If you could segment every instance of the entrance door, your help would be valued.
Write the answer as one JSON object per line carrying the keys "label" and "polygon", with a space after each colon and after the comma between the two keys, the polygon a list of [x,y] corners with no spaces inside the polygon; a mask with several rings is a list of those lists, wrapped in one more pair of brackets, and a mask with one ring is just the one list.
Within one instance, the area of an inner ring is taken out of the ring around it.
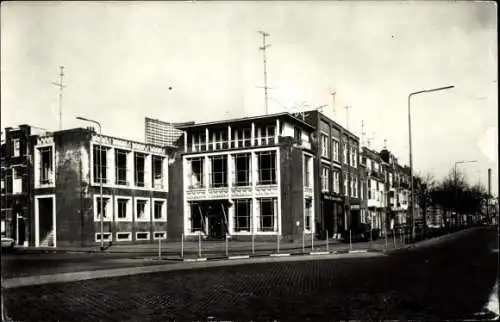
{"label": "entrance door", "polygon": [[209,219],[209,236],[212,238],[219,239],[224,237],[224,229],[223,220],[222,216],[210,216]]}
{"label": "entrance door", "polygon": [[40,196],[35,198],[36,202],[35,203],[35,245],[43,247],[56,247],[55,213],[55,196]]}

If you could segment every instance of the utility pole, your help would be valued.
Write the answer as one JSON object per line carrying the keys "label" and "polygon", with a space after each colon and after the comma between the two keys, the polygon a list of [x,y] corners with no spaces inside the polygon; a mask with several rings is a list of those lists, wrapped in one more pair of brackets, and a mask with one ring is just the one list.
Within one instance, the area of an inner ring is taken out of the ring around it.
{"label": "utility pole", "polygon": [[59,87],[59,130],[62,130],[62,104],[63,88],[65,88],[67,86],[63,84],[64,70],[64,66],[60,66],[60,72],[59,77],[60,75],[60,81],[59,83],[53,82],[53,84]]}
{"label": "utility pole", "polygon": [[363,148],[365,146],[365,142],[366,134],[364,130],[364,120],[362,120],[362,144]]}
{"label": "utility pole", "polygon": [[[351,181],[350,170],[349,172],[348,170],[346,174],[347,184],[347,188],[345,192],[346,207],[345,216],[345,222],[346,228],[347,228],[351,229],[350,206],[351,183]],[[350,158],[350,137],[349,133],[348,133],[346,133],[347,140],[346,147],[347,151],[346,153],[347,161],[346,159],[348,165],[351,165]],[[351,106],[345,106],[346,112],[346,130],[349,132],[349,122],[348,113]],[[349,218],[349,225],[347,225],[348,220]]]}
{"label": "utility pole", "polygon": [[268,96],[267,75],[267,66],[266,53],[266,49],[271,46],[270,44],[266,44],[266,37],[270,37],[270,34],[263,31],[257,31],[262,35],[263,41],[263,46],[259,48],[259,49],[263,51],[263,55],[264,73],[264,81],[265,101],[265,106],[266,116],[268,113]]}

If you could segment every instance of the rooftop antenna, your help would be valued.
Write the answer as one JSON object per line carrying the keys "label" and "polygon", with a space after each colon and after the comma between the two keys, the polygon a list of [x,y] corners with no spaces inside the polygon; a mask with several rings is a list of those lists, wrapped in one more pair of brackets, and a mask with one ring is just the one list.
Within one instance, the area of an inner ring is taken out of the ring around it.
{"label": "rooftop antenna", "polygon": [[367,140],[367,144],[368,148],[371,148],[371,144],[374,142],[375,138],[375,132],[372,132],[372,137],[368,138]]}
{"label": "rooftop antenna", "polygon": [[266,53],[266,49],[271,46],[270,44],[266,44],[266,37],[270,37],[270,34],[263,31],[257,31],[262,35],[263,41],[263,46],[259,48],[259,49],[263,51],[263,55],[264,73],[264,88],[263,86],[265,93],[265,108],[266,116],[268,113],[268,96],[267,75],[267,68]]}
{"label": "rooftop antenna", "polygon": [[387,140],[385,137],[384,141],[384,145],[383,147],[386,151],[387,149]]}
{"label": "rooftop antenna", "polygon": [[332,91],[330,94],[332,97],[332,107],[333,115],[334,119],[336,117],[336,113],[335,100],[336,91]]}
{"label": "rooftop antenna", "polygon": [[64,66],[60,66],[60,72],[59,77],[60,75],[60,81],[59,83],[53,82],[52,83],[57,86],[59,87],[59,129],[62,130],[62,104],[63,88],[65,88],[67,86],[63,84],[64,70]]}
{"label": "rooftop antenna", "polygon": [[362,120],[362,140],[361,145],[364,146],[365,146],[365,142],[366,134],[364,130],[364,120]]}
{"label": "rooftop antenna", "polygon": [[349,130],[349,113],[348,113],[350,108],[353,108],[350,106],[345,106],[346,112],[346,129]]}

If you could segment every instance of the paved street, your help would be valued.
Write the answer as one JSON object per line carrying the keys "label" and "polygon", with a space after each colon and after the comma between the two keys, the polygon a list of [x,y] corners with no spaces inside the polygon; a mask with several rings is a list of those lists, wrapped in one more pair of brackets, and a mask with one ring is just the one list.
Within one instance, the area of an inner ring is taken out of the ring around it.
{"label": "paved street", "polygon": [[349,319],[371,320],[406,319],[432,320],[473,318],[475,313],[480,312],[487,302],[498,275],[498,234],[496,230],[487,227],[463,232],[441,242],[406,250],[397,251],[385,257],[307,261],[280,263],[266,263],[159,273],[10,289],[6,291],[5,305],[11,318],[18,321],[62,320],[67,321],[150,321],[211,319],[222,320],[316,320]]}

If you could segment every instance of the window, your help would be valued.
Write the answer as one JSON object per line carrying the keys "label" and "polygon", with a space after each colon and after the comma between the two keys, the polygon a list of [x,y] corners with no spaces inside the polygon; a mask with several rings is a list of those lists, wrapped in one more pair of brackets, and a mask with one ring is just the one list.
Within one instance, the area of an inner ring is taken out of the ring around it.
{"label": "window", "polygon": [[346,173],[343,174],[344,188],[344,195],[346,195],[347,196],[349,192],[348,191],[348,177]]}
{"label": "window", "polygon": [[222,155],[220,156],[216,156],[210,157],[211,163],[211,176],[210,187],[227,187],[227,155]]}
{"label": "window", "polygon": [[96,216],[95,217],[96,220],[100,220],[101,216],[101,212],[103,215],[103,220],[111,220],[112,218],[112,214],[109,208],[110,204],[110,198],[108,197],[103,197],[102,200],[102,205],[103,211],[101,211],[101,200],[100,196],[96,196],[95,201]]}
{"label": "window", "polygon": [[348,155],[347,146],[346,142],[343,142],[343,162],[346,164],[348,164]]}
{"label": "window", "polygon": [[117,219],[120,220],[120,219],[124,220],[128,218],[128,207],[129,199],[121,198],[117,198]]}
{"label": "window", "polygon": [[116,180],[116,184],[119,185],[127,185],[127,156],[128,152],[123,150],[115,149],[115,158]]}
{"label": "window", "polygon": [[164,231],[157,231],[153,233],[153,237],[155,241],[156,240],[162,239],[162,240],[166,239],[166,232]]}
{"label": "window", "polygon": [[257,152],[258,170],[258,174],[257,183],[262,185],[269,184],[276,184],[276,151],[267,151],[263,152]]}
{"label": "window", "polygon": [[102,146],[94,145],[93,148],[93,164],[94,178],[94,182],[98,183],[102,182],[103,183],[107,183],[107,148]]}
{"label": "window", "polygon": [[190,204],[190,220],[191,232],[193,232],[202,231],[203,223],[203,218],[201,213],[201,209],[198,203],[192,202]]}
{"label": "window", "polygon": [[340,180],[339,176],[339,172],[338,171],[334,171],[333,173],[334,179],[334,192],[336,193],[340,193],[340,184],[339,180]]}
{"label": "window", "polygon": [[305,201],[304,221],[304,230],[307,231],[311,231],[312,227],[312,199],[310,198],[306,198]]}
{"label": "window", "polygon": [[203,187],[204,177],[204,158],[194,158],[189,161],[190,165],[191,165],[190,178],[190,182],[189,187],[192,188],[199,188]]}
{"label": "window", "polygon": [[154,200],[154,206],[153,219],[156,220],[165,220],[166,218],[166,214],[165,201],[163,200]]}
{"label": "window", "polygon": [[205,132],[201,133],[196,133],[192,134],[193,150],[198,152],[207,150],[206,143],[206,137]]}
{"label": "window", "polygon": [[217,131],[213,131],[209,141],[209,148],[214,150],[227,149],[228,147],[228,134],[227,130],[219,130]]}
{"label": "window", "polygon": [[368,186],[367,191],[368,189],[367,193],[368,191],[368,199],[372,199],[371,195],[372,197],[371,181],[371,179],[368,179]]}
{"label": "window", "polygon": [[294,127],[294,139],[298,141],[302,141],[302,130],[298,127]]}
{"label": "window", "polygon": [[119,232],[116,234],[117,240],[118,241],[130,241],[131,239],[131,233],[129,232]]}
{"label": "window", "polygon": [[149,240],[149,234],[151,233],[147,232],[136,232],[136,240]]}
{"label": "window", "polygon": [[333,160],[338,162],[339,160],[339,142],[337,140],[333,139],[332,141],[333,159]]}
{"label": "window", "polygon": [[235,169],[234,182],[235,186],[250,186],[250,175],[251,171],[250,168],[251,153],[246,153],[244,154],[238,154],[234,156],[235,164]]}
{"label": "window", "polygon": [[250,224],[251,216],[251,199],[235,199],[235,205],[234,228],[235,232],[243,232],[241,231],[249,232],[251,228],[251,222]]}
{"label": "window", "polygon": [[17,139],[12,139],[12,149],[13,157],[19,157],[20,155],[20,139],[16,138]]}
{"label": "window", "polygon": [[40,160],[40,183],[41,185],[54,183],[53,182],[53,151],[51,146],[49,147],[44,147],[37,149],[39,150]]}
{"label": "window", "polygon": [[[103,241],[111,241],[111,235],[112,237],[111,233],[103,233]],[[101,233],[97,233],[95,234],[96,240],[96,242],[100,242],[101,240]]]}
{"label": "window", "polygon": [[236,144],[235,147],[247,147],[251,146],[251,130],[246,128],[244,129],[238,129],[234,131],[234,140]]}
{"label": "window", "polygon": [[365,199],[364,192],[364,183],[361,179],[359,186],[360,190],[360,199]]}
{"label": "window", "polygon": [[149,221],[150,219],[150,215],[149,208],[148,199],[139,199],[135,198],[136,206],[136,220],[139,221]]}
{"label": "window", "polygon": [[153,188],[159,189],[163,189],[163,163],[165,158],[161,156],[152,155],[152,160],[152,172]]}
{"label": "window", "polygon": [[145,175],[146,155],[141,153],[136,152],[135,155],[135,164],[134,168],[135,174],[135,185],[139,187],[145,187]]}
{"label": "window", "polygon": [[12,193],[16,194],[24,192],[23,191],[23,169],[21,168],[15,167],[13,168],[12,169],[12,174],[13,178],[12,183]]}
{"label": "window", "polygon": [[353,174],[352,177],[351,181],[352,185],[352,196],[356,198],[358,197],[358,180],[357,176]]}
{"label": "window", "polygon": [[273,125],[269,125],[262,129],[262,134],[261,132],[262,138],[261,136],[262,142],[261,140],[262,144],[275,144],[275,126]]}
{"label": "window", "polygon": [[355,169],[357,166],[357,148],[355,145],[352,149],[352,154],[351,152],[352,158],[351,164]]}
{"label": "window", "polygon": [[325,167],[322,167],[321,182],[322,192],[329,191],[329,168]]}
{"label": "window", "polygon": [[258,200],[260,208],[260,225],[259,227],[261,232],[271,232],[275,231],[275,219],[277,204],[277,198],[262,198]]}
{"label": "window", "polygon": [[303,172],[304,183],[304,187],[311,187],[311,180],[310,165],[312,160],[311,156],[305,155],[304,156],[304,161],[303,168],[304,174]]}
{"label": "window", "polygon": [[321,156],[327,158],[331,157],[330,156],[329,153],[329,147],[328,136],[324,134],[321,134]]}

